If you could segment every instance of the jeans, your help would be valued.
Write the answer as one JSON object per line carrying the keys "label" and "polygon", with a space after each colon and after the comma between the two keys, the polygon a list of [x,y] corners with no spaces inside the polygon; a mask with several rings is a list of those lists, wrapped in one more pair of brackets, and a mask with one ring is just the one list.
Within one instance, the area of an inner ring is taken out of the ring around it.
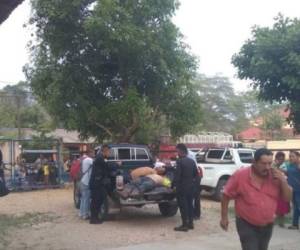
{"label": "jeans", "polygon": [[177,200],[181,216],[182,220],[182,225],[186,226],[189,224],[193,224],[194,211],[193,202],[193,196],[194,196],[193,192],[178,192],[177,195]]}
{"label": "jeans", "polygon": [[90,191],[89,186],[82,183],[80,183],[81,198],[80,209],[80,217],[85,218],[89,217],[90,209]]}
{"label": "jeans", "polygon": [[242,250],[267,250],[268,248],[269,242],[271,238],[273,229],[273,223],[270,224],[265,226],[256,226],[249,223],[241,218],[236,218],[236,225],[237,229],[240,239],[242,247]]}
{"label": "jeans", "polygon": [[157,185],[155,183],[151,178],[147,177],[141,177],[139,178],[132,183],[135,187],[137,187],[139,191],[143,193],[151,190]]}
{"label": "jeans", "polygon": [[293,192],[293,202],[292,200],[293,204],[293,225],[295,226],[299,226],[300,209],[300,193],[298,192]]}

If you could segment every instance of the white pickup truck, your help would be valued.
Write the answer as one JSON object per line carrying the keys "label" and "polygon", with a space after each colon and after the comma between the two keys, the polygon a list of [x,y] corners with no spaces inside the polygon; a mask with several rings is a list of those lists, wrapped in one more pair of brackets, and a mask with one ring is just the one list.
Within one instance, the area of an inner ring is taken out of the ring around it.
{"label": "white pickup truck", "polygon": [[197,160],[198,164],[202,169],[203,173],[203,177],[201,183],[202,189],[209,192],[213,194],[213,199],[220,201],[221,197],[224,186],[231,175],[237,170],[243,167],[246,167],[251,165],[254,155],[255,150],[251,149],[241,148],[213,148],[202,154],[197,153]]}

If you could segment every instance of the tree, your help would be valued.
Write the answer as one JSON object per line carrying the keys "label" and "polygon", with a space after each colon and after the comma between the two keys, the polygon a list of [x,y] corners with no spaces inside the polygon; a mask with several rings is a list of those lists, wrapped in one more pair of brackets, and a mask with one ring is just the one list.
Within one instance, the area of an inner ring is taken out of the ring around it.
{"label": "tree", "polygon": [[178,2],[174,0],[157,1],[139,0],[73,0],[65,1],[43,0],[32,0],[33,14],[31,22],[36,28],[36,41],[30,45],[32,52],[32,63],[26,67],[26,73],[34,93],[52,116],[61,121],[65,128],[78,130],[83,137],[96,136],[100,141],[104,139],[116,141],[134,141],[136,135],[150,127],[157,126],[163,119],[170,129],[173,136],[177,137],[191,130],[193,126],[199,122],[201,115],[199,97],[196,93],[191,81],[196,69],[196,59],[189,54],[187,45],[182,42],[182,36],[177,28],[172,22],[172,18],[178,6]]}
{"label": "tree", "polygon": [[278,110],[275,110],[265,115],[262,127],[271,137],[273,139],[280,139],[283,137],[284,137],[281,132],[281,130],[284,124],[284,120],[280,114],[278,114]]}
{"label": "tree", "polygon": [[197,130],[216,131],[221,131],[235,134],[235,133],[240,131],[246,127],[248,123],[248,120],[246,116],[246,108],[243,95],[239,95],[234,92],[232,85],[228,78],[221,76],[207,77],[203,75],[197,77],[195,81],[195,85],[197,86],[199,95],[200,95],[203,109],[203,118]]}
{"label": "tree", "polygon": [[264,100],[272,102],[286,103],[289,102],[291,111],[290,120],[293,123],[295,130],[300,131],[300,77],[299,73],[300,59],[300,20],[286,18],[281,15],[275,18],[275,22],[272,28],[263,27],[254,27],[252,31],[252,37],[242,47],[239,53],[233,56],[232,62],[238,70],[238,74],[241,79],[248,79],[252,80],[252,85],[259,90],[259,97]]}
{"label": "tree", "polygon": [[[31,93],[28,84],[24,82],[21,82],[15,85],[8,85],[3,88],[0,92],[0,127],[9,128],[31,128],[37,131],[49,131],[53,129],[53,121],[41,106],[36,102]],[[22,136],[21,135],[21,131],[18,132],[18,137]]]}

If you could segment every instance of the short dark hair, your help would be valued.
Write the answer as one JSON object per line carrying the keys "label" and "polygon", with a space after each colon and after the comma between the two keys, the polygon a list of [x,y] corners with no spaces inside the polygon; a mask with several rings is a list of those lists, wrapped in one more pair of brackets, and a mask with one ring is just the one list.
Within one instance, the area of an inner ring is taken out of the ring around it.
{"label": "short dark hair", "polygon": [[101,147],[101,151],[105,149],[106,147],[106,149],[110,149],[110,146],[107,144],[103,144]]}
{"label": "short dark hair", "polygon": [[278,159],[282,157],[285,158],[285,153],[281,151],[278,151],[275,155],[275,159]]}
{"label": "short dark hair", "polygon": [[254,155],[254,159],[256,162],[260,160],[263,155],[272,156],[273,154],[269,149],[263,148],[258,149],[256,150]]}
{"label": "short dark hair", "polygon": [[188,150],[185,144],[179,143],[181,144],[177,144],[176,149],[177,149],[186,154],[188,154]]}

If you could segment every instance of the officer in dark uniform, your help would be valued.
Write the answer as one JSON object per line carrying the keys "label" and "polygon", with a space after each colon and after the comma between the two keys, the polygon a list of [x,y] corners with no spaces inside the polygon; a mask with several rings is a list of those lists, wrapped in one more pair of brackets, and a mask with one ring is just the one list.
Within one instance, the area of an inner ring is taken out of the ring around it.
{"label": "officer in dark uniform", "polygon": [[194,189],[195,187],[193,203],[194,207],[194,220],[199,220],[201,216],[201,186],[202,172],[201,168],[197,166],[197,172],[198,174],[196,179],[195,180],[195,184]]}
{"label": "officer in dark uniform", "polygon": [[107,187],[109,184],[109,176],[108,165],[105,159],[109,158],[110,150],[109,145],[103,145],[101,148],[101,152],[97,155],[93,165],[92,170],[89,186],[91,191],[91,205],[90,207],[91,211],[90,224],[101,224],[103,221],[99,219],[98,215],[103,204],[107,198]]}
{"label": "officer in dark uniform", "polygon": [[195,161],[187,157],[188,151],[184,144],[178,144],[176,147],[179,158],[176,163],[176,170],[175,175],[174,184],[176,188],[177,198],[182,220],[182,225],[173,229],[176,231],[181,231],[186,232],[190,229],[194,229],[193,219],[194,215],[193,198],[194,198],[195,186],[198,177],[197,167]]}

